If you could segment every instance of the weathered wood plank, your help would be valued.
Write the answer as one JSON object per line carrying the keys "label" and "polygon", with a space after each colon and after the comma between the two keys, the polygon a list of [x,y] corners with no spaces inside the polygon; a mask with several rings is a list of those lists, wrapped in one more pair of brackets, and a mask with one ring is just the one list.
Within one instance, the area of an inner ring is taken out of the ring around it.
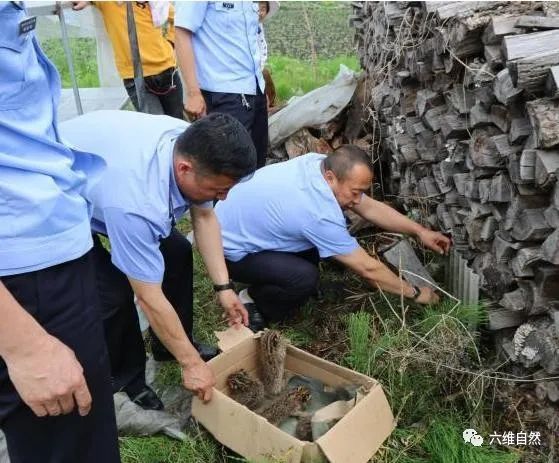
{"label": "weathered wood plank", "polygon": [[542,241],[553,231],[545,219],[544,212],[544,208],[540,209],[526,209],[520,212],[517,219],[512,228],[512,237],[519,241]]}
{"label": "weathered wood plank", "polygon": [[527,57],[535,54],[547,52],[552,52],[559,49],[559,30],[548,30],[550,31],[539,32],[530,34],[514,35],[505,36],[503,39],[503,51],[504,55],[507,60],[514,60]]}
{"label": "weathered wood plank", "polygon": [[485,106],[480,103],[476,103],[471,109],[469,115],[469,124],[470,128],[478,128],[490,125],[493,123],[490,114],[485,107]]}
{"label": "weathered wood plank", "polygon": [[485,45],[500,45],[504,36],[514,34],[518,34],[523,31],[515,27],[520,16],[501,16],[497,15],[492,17],[489,23],[486,27],[482,35],[482,40]]}
{"label": "weathered wood plank", "polygon": [[527,110],[533,130],[537,145],[542,148],[549,148],[553,147],[559,143],[559,102],[554,100],[544,98],[531,101],[526,104]]}
{"label": "weathered wood plank", "polygon": [[511,76],[512,81],[514,86],[519,89],[523,89],[536,94],[544,93],[548,73],[551,66],[559,65],[559,49],[556,50],[535,54],[513,61],[507,63]]}
{"label": "weathered wood plank", "polygon": [[515,118],[511,120],[509,134],[509,142],[512,144],[518,144],[525,140],[529,135],[531,131],[531,127],[529,119],[525,118]]}
{"label": "weathered wood plank", "polygon": [[501,131],[505,133],[509,131],[510,125],[509,111],[505,106],[501,105],[492,105],[490,112],[492,123],[497,126]]}
{"label": "weathered wood plank", "polygon": [[543,258],[547,261],[556,265],[559,265],[559,228],[549,235],[543,243],[541,247],[541,253]]}
{"label": "weathered wood plank", "polygon": [[516,277],[525,278],[534,276],[532,266],[541,260],[540,246],[527,246],[519,249],[518,251],[511,261],[511,269]]}
{"label": "weathered wood plank", "polygon": [[492,69],[494,69],[499,66],[502,66],[504,62],[504,58],[503,56],[501,47],[498,45],[485,45],[484,50],[484,56],[487,62]]}
{"label": "weathered wood plank", "polygon": [[545,89],[546,96],[550,97],[555,98],[559,96],[559,66],[554,66],[549,69],[546,82]]}
{"label": "weathered wood plank", "polygon": [[514,225],[522,211],[528,209],[536,209],[540,208],[543,210],[548,206],[549,200],[548,196],[540,193],[539,195],[523,196],[520,195],[513,198],[506,213],[506,217],[503,226],[503,230],[512,230]]}
{"label": "weathered wood plank", "polygon": [[499,6],[507,4],[507,2],[501,1],[465,1],[461,2],[454,2],[441,5],[436,9],[436,13],[439,19],[447,19],[455,17],[462,17],[471,15],[475,12],[497,8]]}
{"label": "weathered wood plank", "polygon": [[443,116],[440,125],[440,129],[443,136],[445,140],[452,138],[457,139],[463,139],[469,136],[467,120],[465,117],[457,115],[452,113],[448,113]]}
{"label": "weathered wood plank", "polygon": [[536,150],[523,150],[520,159],[520,178],[525,181],[532,182],[535,180],[535,160]]}
{"label": "weathered wood plank", "polygon": [[429,89],[419,90],[416,94],[416,115],[420,117],[424,115],[425,111],[432,108],[436,106],[440,106],[444,104],[444,97],[439,93],[433,91]]}
{"label": "weathered wood plank", "polygon": [[535,155],[535,183],[539,188],[545,189],[553,185],[556,181],[557,177],[559,174],[559,151],[552,151],[536,150]]}
{"label": "weathered wood plank", "polygon": [[442,115],[446,113],[448,109],[446,105],[440,105],[442,106],[437,106],[430,109],[424,113],[423,117],[423,121],[427,127],[433,131],[437,131],[440,129],[440,125],[442,120]]}
{"label": "weathered wood plank", "polygon": [[494,81],[493,86],[494,93],[497,100],[503,104],[507,105],[514,101],[522,91],[522,89],[518,89],[514,87],[508,68],[505,68],[498,73]]}
{"label": "weathered wood plank", "polygon": [[530,28],[545,29],[559,29],[559,17],[530,16],[522,16],[518,18],[516,23],[516,27]]}
{"label": "weathered wood plank", "polygon": [[452,107],[459,113],[463,115],[469,113],[472,107],[475,103],[475,92],[466,88],[458,86],[454,86],[450,91],[445,92],[445,98],[448,106]]}

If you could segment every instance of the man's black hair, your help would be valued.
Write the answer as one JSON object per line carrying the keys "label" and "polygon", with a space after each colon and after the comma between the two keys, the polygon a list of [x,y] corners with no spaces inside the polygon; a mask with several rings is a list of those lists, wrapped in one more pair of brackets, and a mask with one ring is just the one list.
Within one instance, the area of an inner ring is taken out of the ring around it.
{"label": "man's black hair", "polygon": [[324,169],[332,171],[339,180],[345,180],[353,167],[360,164],[368,168],[372,175],[373,173],[373,167],[369,155],[364,150],[354,145],[346,144],[340,146],[331,154],[326,157],[323,162]]}
{"label": "man's black hair", "polygon": [[256,169],[256,150],[248,131],[238,120],[227,114],[213,113],[192,123],[177,139],[175,146],[175,154],[188,159],[192,159],[198,172],[203,175],[224,175],[235,180],[239,180],[254,173]]}

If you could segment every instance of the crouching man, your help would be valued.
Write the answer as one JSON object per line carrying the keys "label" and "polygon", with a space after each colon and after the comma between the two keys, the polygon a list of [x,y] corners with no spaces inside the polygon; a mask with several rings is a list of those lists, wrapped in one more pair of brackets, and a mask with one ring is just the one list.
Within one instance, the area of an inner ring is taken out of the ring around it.
{"label": "crouching man", "polygon": [[266,321],[276,321],[286,318],[307,301],[316,292],[319,276],[318,263],[320,259],[333,258],[363,278],[373,286],[394,294],[400,294],[424,305],[439,301],[436,293],[429,287],[415,287],[403,281],[378,259],[368,254],[347,231],[343,210],[351,210],[378,226],[389,231],[414,235],[427,247],[440,253],[449,252],[450,240],[440,233],[426,229],[388,206],[367,196],[373,177],[372,165],[366,153],[357,147],[345,144],[329,156],[311,153],[286,162],[268,166],[258,170],[251,180],[236,187],[225,202],[219,202],[216,207],[216,213],[221,224],[225,256],[230,275],[236,281],[248,284],[248,288],[240,293],[241,300],[249,311],[250,327],[255,330],[261,329]]}
{"label": "crouching man", "polygon": [[[107,165],[100,181],[86,196],[93,206],[92,226],[98,291],[101,299],[102,313],[110,360],[114,392],[124,390],[131,399],[146,409],[161,409],[163,404],[145,382],[145,349],[134,301],[134,293],[153,330],[152,351],[156,360],[176,359],[182,367],[184,387],[198,393],[203,400],[209,400],[215,379],[211,370],[204,361],[211,355],[204,355],[204,349],[193,345],[192,335],[193,317],[193,265],[191,244],[175,227],[176,222],[189,210],[198,247],[230,324],[247,323],[247,312],[229,284],[229,276],[224,260],[219,224],[213,210],[212,200],[225,199],[231,187],[241,179],[253,173],[256,167],[256,153],[248,131],[232,116],[216,113],[191,124],[175,118],[124,111],[97,111],[63,123],[61,132],[66,141],[79,149],[91,151],[103,157]],[[102,236],[109,238],[110,253],[101,245]]]}

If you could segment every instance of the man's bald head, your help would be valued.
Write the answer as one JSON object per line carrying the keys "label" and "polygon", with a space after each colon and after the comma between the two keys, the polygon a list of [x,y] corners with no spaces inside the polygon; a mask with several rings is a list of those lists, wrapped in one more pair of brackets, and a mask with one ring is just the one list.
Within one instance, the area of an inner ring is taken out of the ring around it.
{"label": "man's bald head", "polygon": [[331,154],[326,157],[323,162],[323,174],[341,208],[344,209],[353,208],[359,204],[364,193],[370,190],[373,174],[372,164],[366,152],[358,147],[353,145],[342,145]]}
{"label": "man's bald head", "polygon": [[368,169],[372,176],[373,173],[373,167],[368,154],[364,150],[354,145],[346,144],[339,147],[324,160],[324,169],[332,171],[340,181],[346,180],[349,172],[357,165],[360,165]]}

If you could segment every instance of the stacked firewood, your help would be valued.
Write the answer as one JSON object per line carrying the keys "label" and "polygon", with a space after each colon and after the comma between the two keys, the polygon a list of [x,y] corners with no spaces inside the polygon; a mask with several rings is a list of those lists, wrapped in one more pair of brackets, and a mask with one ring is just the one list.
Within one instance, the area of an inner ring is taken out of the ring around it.
{"label": "stacked firewood", "polygon": [[490,329],[501,330],[503,346],[510,356],[528,366],[540,365],[549,373],[559,373],[559,182],[559,103],[559,35],[559,11],[555,2],[470,2],[353,2],[354,14],[351,19],[356,32],[361,63],[367,74],[367,104],[364,110],[370,133],[374,134],[373,146],[379,144],[379,166],[387,189],[415,217],[452,235],[455,247],[479,276],[483,295],[490,300]]}

